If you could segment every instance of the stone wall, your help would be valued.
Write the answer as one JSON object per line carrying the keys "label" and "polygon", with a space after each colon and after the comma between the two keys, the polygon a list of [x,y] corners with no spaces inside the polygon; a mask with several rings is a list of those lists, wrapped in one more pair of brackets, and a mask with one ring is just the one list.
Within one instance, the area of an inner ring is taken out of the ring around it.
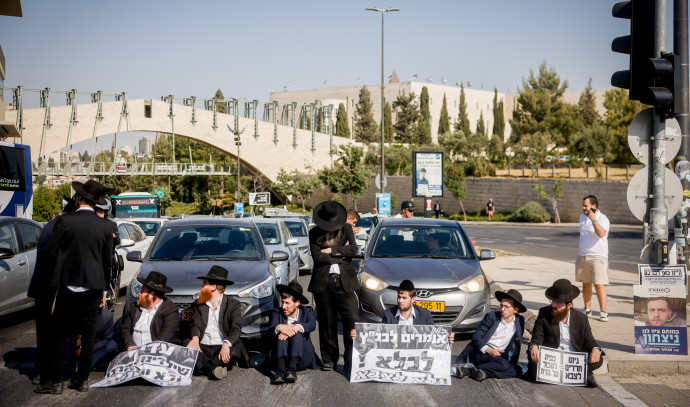
{"label": "stone wall", "polygon": [[[463,201],[466,212],[477,212],[483,209],[489,198],[493,198],[497,212],[514,212],[530,200],[538,201],[553,213],[550,200],[539,199],[533,184],[542,184],[547,192],[550,193],[556,180],[552,179],[520,178],[467,178],[467,196]],[[574,180],[565,179],[562,188],[563,196],[557,203],[561,222],[577,222],[582,210],[582,197],[592,194],[598,198],[600,207],[612,223],[625,224],[640,224],[628,208],[626,196],[628,181]],[[386,191],[394,196],[394,213],[399,212],[399,205],[403,200],[410,199],[412,191],[412,182],[410,177],[399,177],[389,176]],[[370,212],[375,204],[375,195],[378,191],[372,178],[369,182],[371,186],[357,202],[357,210],[363,213]],[[460,204],[445,187],[444,197],[439,199],[444,213],[449,214],[461,211]],[[328,190],[319,189],[306,204],[312,207],[324,200],[330,199],[335,195]],[[345,208],[354,208],[350,195],[340,195]],[[423,206],[423,198],[413,198],[420,212]]]}

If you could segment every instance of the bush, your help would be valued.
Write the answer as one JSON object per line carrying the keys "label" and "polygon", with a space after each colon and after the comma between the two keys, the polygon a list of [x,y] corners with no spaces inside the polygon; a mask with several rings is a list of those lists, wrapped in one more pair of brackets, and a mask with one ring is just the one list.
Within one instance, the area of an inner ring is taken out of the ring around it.
{"label": "bush", "polygon": [[540,204],[534,201],[530,201],[522,207],[515,212],[507,221],[514,222],[519,222],[542,223],[546,222],[550,220],[550,215],[546,209]]}

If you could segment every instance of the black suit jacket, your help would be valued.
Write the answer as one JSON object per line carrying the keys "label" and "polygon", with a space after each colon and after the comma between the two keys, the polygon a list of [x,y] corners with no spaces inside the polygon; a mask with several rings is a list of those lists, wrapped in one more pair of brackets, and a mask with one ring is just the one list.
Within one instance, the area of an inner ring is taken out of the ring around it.
{"label": "black suit jacket", "polygon": [[[413,325],[434,325],[435,323],[432,316],[430,311],[427,309],[419,306],[415,304],[413,304],[416,316],[413,320]],[[384,310],[383,318],[382,323],[387,324],[398,324],[399,322],[397,318],[395,317],[399,309],[397,305]]]}
{"label": "black suit jacket", "polygon": [[[151,321],[150,330],[152,341],[161,341],[173,343],[177,343],[177,334],[179,326],[179,315],[177,306],[170,300],[166,298],[163,302]],[[122,319],[121,336],[125,349],[131,346],[136,346],[133,337],[134,328],[142,313],[141,309],[136,304],[132,304],[128,313],[124,315]],[[112,234],[110,238],[112,241]]]}
{"label": "black suit jacket", "polygon": [[[558,321],[552,322],[550,315],[550,307],[547,306],[540,309],[534,327],[531,340],[528,347],[528,353],[532,345],[542,345],[551,348],[558,348],[560,344],[560,330]],[[592,334],[590,325],[587,316],[580,312],[571,308],[570,313],[570,340],[576,351],[589,353],[595,348],[600,348]]]}
{"label": "black suit jacket", "polygon": [[314,263],[311,280],[307,290],[313,293],[321,293],[325,291],[328,280],[329,271],[332,264],[338,264],[340,269],[341,281],[343,288],[346,292],[353,292],[360,286],[352,262],[352,256],[356,255],[358,250],[351,224],[344,224],[341,235],[337,245],[331,248],[331,254],[322,253],[320,245],[316,243],[318,239],[327,233],[327,232],[317,226],[310,230],[309,235],[310,248]]}
{"label": "black suit jacket", "polygon": [[79,210],[79,211],[58,216],[52,234],[45,250],[45,257],[42,261],[42,268],[49,264],[55,266],[50,281],[51,287],[57,287],[61,285],[82,287],[98,290],[106,290],[111,273],[113,245],[112,227],[110,222],[97,216],[92,210]]}
{"label": "black suit jacket", "polygon": [[[487,313],[480,324],[476,329],[472,337],[471,341],[466,347],[458,358],[458,360],[464,362],[469,352],[480,352],[482,347],[488,344],[489,341],[496,331],[503,318],[500,311]],[[521,314],[516,314],[514,320],[516,331],[506,349],[500,349],[506,352],[506,356],[510,355],[509,362],[513,364],[517,364],[521,347],[521,343],[525,322],[524,318]]]}
{"label": "black suit jacket", "polygon": [[[227,296],[224,296],[220,305],[219,320],[221,332],[230,343],[234,347],[239,340],[242,326],[242,319],[240,302]],[[203,339],[207,325],[209,314],[209,306],[205,304],[196,304],[192,307],[193,311],[191,318],[190,336],[198,336],[199,340]]]}

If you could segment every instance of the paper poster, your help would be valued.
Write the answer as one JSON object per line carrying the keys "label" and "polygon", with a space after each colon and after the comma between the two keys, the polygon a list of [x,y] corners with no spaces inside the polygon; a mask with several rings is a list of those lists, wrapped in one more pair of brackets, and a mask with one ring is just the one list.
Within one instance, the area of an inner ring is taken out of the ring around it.
{"label": "paper poster", "polygon": [[687,332],[686,299],[685,288],[681,286],[668,286],[634,285],[634,292],[635,354],[662,354],[687,355]]}
{"label": "paper poster", "polygon": [[569,386],[586,386],[587,382],[588,354],[585,352],[573,352],[540,346],[539,353],[540,363],[538,364],[537,377],[537,381]]}

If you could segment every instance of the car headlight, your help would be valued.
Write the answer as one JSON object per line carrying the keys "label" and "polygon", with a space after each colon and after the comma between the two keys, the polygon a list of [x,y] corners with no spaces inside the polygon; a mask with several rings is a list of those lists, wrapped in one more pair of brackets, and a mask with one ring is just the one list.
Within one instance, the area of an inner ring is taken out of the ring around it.
{"label": "car headlight", "polygon": [[129,287],[130,291],[130,295],[135,299],[137,299],[143,285],[138,281],[137,277],[140,275],[136,275],[132,280]]}
{"label": "car headlight", "polygon": [[482,291],[484,288],[484,275],[480,275],[464,282],[458,286],[459,289],[466,292],[471,293]]}
{"label": "car headlight", "polygon": [[259,284],[242,291],[238,293],[238,296],[245,298],[251,297],[259,299],[267,297],[273,295],[273,290],[275,279],[273,276],[271,276]]}
{"label": "car headlight", "polygon": [[389,284],[382,280],[364,271],[361,275],[361,281],[363,286],[369,290],[374,291],[379,291],[389,286]]}

